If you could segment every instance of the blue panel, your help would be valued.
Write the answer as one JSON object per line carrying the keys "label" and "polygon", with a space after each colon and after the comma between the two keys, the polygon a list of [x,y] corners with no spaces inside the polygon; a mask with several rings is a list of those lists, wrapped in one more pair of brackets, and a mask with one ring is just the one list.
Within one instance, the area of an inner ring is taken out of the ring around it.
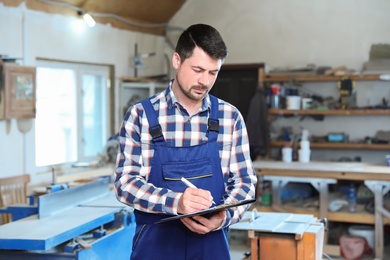
{"label": "blue panel", "polygon": [[43,251],[18,251],[0,250],[0,260],[6,260],[10,259],[15,260],[47,260],[45,259],[54,260],[65,260],[69,259],[80,260],[98,260],[117,259],[115,260],[130,259],[133,238],[135,231],[135,218],[133,214],[126,211],[116,215],[114,223],[116,222],[120,228],[112,227],[106,236],[98,239],[91,243],[91,249],[85,249],[81,248],[73,253],[55,252],[51,250]]}
{"label": "blue panel", "polygon": [[8,213],[12,214],[12,221],[15,221],[38,213],[38,210],[36,206],[21,206],[17,205],[19,206],[9,206],[7,209]]}
{"label": "blue panel", "polygon": [[76,207],[75,208],[65,211],[55,216],[42,219],[37,219],[37,215],[0,226],[0,249],[31,250],[47,250],[74,238],[75,237],[113,221],[116,213],[120,211],[120,208],[77,207]]}
{"label": "blue panel", "polygon": [[133,237],[135,233],[135,223],[132,223],[128,226],[120,229],[98,240],[92,244],[92,249],[79,251],[77,259],[82,260],[91,260],[89,259],[100,260],[115,259],[120,260],[125,259],[129,259],[132,251],[132,245]]}
{"label": "blue panel", "polygon": [[99,180],[79,186],[44,195],[38,198],[38,214],[39,218],[44,218],[61,212],[79,205],[85,203],[92,201],[105,195],[109,192],[109,178],[101,178]]}

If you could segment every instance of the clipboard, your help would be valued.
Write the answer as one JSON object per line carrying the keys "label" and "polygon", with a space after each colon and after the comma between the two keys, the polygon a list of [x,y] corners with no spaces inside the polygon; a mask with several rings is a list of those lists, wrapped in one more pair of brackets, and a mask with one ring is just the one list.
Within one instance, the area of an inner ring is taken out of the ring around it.
{"label": "clipboard", "polygon": [[198,215],[200,216],[214,213],[230,208],[244,205],[253,203],[257,200],[255,199],[246,199],[248,200],[235,201],[212,207],[212,208],[207,209],[191,213],[185,214],[177,215],[170,217],[164,218],[154,223],[157,224],[162,223],[187,217],[190,217]]}

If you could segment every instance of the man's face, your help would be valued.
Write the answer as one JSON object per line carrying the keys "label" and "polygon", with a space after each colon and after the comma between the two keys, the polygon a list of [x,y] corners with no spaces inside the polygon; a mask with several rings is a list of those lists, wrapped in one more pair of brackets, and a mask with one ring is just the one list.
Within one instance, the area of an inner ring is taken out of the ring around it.
{"label": "man's face", "polygon": [[214,84],[221,66],[222,64],[222,60],[212,58],[199,47],[195,47],[192,56],[181,62],[180,57],[176,52],[172,58],[173,66],[177,72],[173,88],[176,88],[175,95],[177,95],[179,99],[184,98],[194,101],[201,101],[211,89]]}

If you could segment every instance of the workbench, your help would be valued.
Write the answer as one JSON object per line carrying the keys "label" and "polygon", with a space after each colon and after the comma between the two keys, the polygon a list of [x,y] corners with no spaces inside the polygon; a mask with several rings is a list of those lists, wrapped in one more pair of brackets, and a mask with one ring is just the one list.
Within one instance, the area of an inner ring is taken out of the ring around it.
{"label": "workbench", "polygon": [[324,235],[324,223],[320,221],[312,215],[306,214],[277,213],[261,212],[254,210],[245,213],[241,221],[230,226],[231,230],[241,230],[248,231],[248,236],[250,240],[251,248],[251,260],[321,260],[322,258]]}
{"label": "workbench", "polygon": [[[280,192],[283,187],[288,181],[305,182],[312,183],[315,188],[319,191],[320,197],[320,211],[317,216],[322,218],[326,217],[330,221],[350,221],[356,223],[371,224],[375,224],[375,257],[379,259],[383,259],[384,245],[384,222],[389,223],[390,214],[387,210],[383,208],[383,197],[390,189],[390,167],[385,166],[381,166],[365,163],[349,162],[310,162],[308,163],[294,162],[289,163],[277,161],[254,161],[253,164],[260,178],[267,179],[272,181],[272,192],[273,202],[276,203],[275,207],[280,209]],[[362,214],[348,213],[328,212],[328,193],[327,184],[335,183],[340,180],[362,181],[373,193],[375,197],[375,214]]]}
{"label": "workbench", "polygon": [[[109,178],[103,178],[96,181],[79,186],[40,196],[34,214],[0,226],[0,259],[76,259],[80,260],[99,259],[130,259],[132,240],[135,230],[135,219],[132,208],[121,203],[117,200],[113,191],[109,189]],[[10,206],[10,212],[19,210],[24,211],[24,206]],[[35,207],[27,207],[29,213]]]}

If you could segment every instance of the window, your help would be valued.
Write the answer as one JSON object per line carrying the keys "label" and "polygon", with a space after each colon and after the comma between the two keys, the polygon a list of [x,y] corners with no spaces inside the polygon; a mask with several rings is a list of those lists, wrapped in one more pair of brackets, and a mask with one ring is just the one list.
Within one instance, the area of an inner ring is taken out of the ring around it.
{"label": "window", "polygon": [[109,112],[108,103],[109,93],[107,85],[110,69],[106,66],[99,66],[41,61],[37,61],[37,83],[35,133],[35,163],[37,167],[95,160],[102,151],[109,137]]}

